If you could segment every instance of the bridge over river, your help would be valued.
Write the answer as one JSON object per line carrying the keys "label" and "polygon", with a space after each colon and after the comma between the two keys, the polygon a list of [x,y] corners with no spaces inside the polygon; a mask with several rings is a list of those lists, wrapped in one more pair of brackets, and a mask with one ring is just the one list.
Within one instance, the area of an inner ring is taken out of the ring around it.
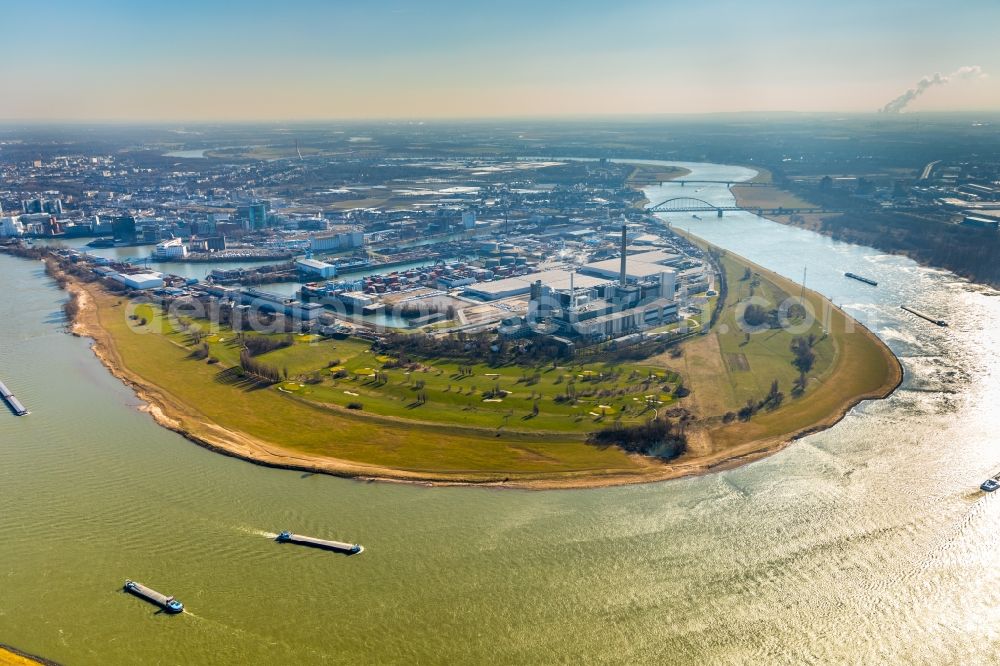
{"label": "bridge over river", "polygon": [[718,180],[688,179],[675,179],[669,180],[642,178],[628,180],[628,184],[633,185],[642,186],[672,184],[678,184],[683,187],[689,184],[694,185],[725,185],[728,187],[736,186],[745,187],[773,187],[773,183],[759,182],[749,182]]}
{"label": "bridge over river", "polygon": [[725,212],[747,211],[761,216],[840,212],[832,209],[820,207],[788,207],[766,208],[745,208],[734,205],[716,205],[702,199],[691,197],[673,197],[647,207],[646,211],[652,213],[714,213],[718,217],[723,217]]}

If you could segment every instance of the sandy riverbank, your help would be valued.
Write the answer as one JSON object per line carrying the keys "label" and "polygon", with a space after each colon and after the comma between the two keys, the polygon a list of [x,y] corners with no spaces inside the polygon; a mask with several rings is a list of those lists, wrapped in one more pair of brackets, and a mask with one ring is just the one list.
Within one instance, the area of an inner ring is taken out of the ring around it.
{"label": "sandy riverbank", "polygon": [[[639,456],[629,456],[635,467],[627,470],[588,470],[565,472],[511,474],[501,479],[480,474],[417,471],[373,465],[297,451],[244,433],[221,427],[207,419],[193,407],[129,369],[121,358],[114,337],[101,322],[101,311],[96,301],[102,294],[97,286],[69,280],[67,288],[78,297],[79,312],[72,326],[73,333],[93,339],[93,352],[113,374],[131,387],[145,404],[144,409],[160,424],[211,450],[267,466],[328,474],[357,479],[418,483],[428,485],[468,485],[533,489],[588,488],[662,481],[728,468],[762,458],[780,450],[794,439],[834,425],[862,400],[886,397],[901,381],[898,361],[878,338],[865,329],[865,333],[891,358],[891,367],[896,369],[878,390],[844,398],[833,412],[807,427],[776,436],[754,437],[752,428],[745,432],[746,441],[731,441],[723,450],[697,451],[697,447],[674,462],[668,463]],[[699,437],[696,427],[691,436]],[[775,280],[789,281],[774,275]]]}
{"label": "sandy riverbank", "polygon": [[42,659],[26,653],[6,645],[0,644],[0,666],[37,666],[41,664],[45,666],[58,666],[53,662]]}

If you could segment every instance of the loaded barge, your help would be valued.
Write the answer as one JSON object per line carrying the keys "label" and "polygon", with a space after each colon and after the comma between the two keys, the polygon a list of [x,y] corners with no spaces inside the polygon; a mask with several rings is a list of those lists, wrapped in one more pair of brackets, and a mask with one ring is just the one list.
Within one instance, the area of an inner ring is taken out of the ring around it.
{"label": "loaded barge", "polygon": [[276,537],[276,541],[283,543],[291,543],[340,552],[350,555],[359,554],[365,549],[358,544],[352,544],[341,542],[321,539],[295,534],[287,531],[283,531]]}
{"label": "loaded barge", "polygon": [[900,307],[906,311],[925,320],[942,327],[946,327],[949,325],[945,320],[936,318],[904,305]]}
{"label": "loaded barge", "polygon": [[29,412],[23,405],[6,386],[3,382],[0,382],[0,397],[9,405],[11,409],[16,415],[21,416],[27,415]]}
{"label": "loaded barge", "polygon": [[846,272],[845,276],[852,279],[863,282],[872,286],[878,286],[877,281],[850,272]]}
{"label": "loaded barge", "polygon": [[165,595],[135,581],[126,580],[124,584],[124,590],[134,595],[144,599],[162,608],[165,612],[173,614],[182,612],[184,608],[183,604],[175,599],[174,597]]}

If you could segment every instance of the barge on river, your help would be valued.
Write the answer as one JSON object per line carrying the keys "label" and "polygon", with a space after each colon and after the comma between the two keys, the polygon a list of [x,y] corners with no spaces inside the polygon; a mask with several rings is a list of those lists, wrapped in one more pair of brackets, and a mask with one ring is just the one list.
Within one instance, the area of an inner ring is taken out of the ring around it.
{"label": "barge on river", "polygon": [[179,613],[184,610],[183,604],[172,596],[167,596],[140,583],[130,580],[126,580],[124,584],[124,590],[149,602],[160,607],[166,612],[172,614]]}
{"label": "barge on river", "polygon": [[23,416],[29,413],[27,409],[23,405],[13,394],[3,382],[0,382],[0,396],[9,406],[12,411],[18,416]]}
{"label": "barge on river", "polygon": [[939,319],[904,305],[900,307],[906,311],[925,320],[942,327],[947,327],[948,323],[944,319]]}
{"label": "barge on river", "polygon": [[350,555],[360,554],[364,550],[361,545],[323,539],[295,534],[288,531],[283,531],[276,537],[276,541],[283,543],[291,543],[329,550],[344,553]]}
{"label": "barge on river", "polygon": [[845,275],[846,277],[874,286],[878,286],[877,281],[871,279],[851,272],[846,272]]}

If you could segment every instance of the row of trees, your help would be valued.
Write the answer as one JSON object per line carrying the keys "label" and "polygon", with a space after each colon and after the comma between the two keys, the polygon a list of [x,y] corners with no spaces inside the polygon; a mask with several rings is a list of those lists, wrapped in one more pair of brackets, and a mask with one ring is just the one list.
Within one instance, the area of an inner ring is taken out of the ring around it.
{"label": "row of trees", "polygon": [[268,336],[246,335],[241,335],[240,340],[245,350],[252,356],[257,356],[280,349],[290,347],[294,342],[293,335],[289,334],[281,338],[276,338]]}
{"label": "row of trees", "polygon": [[277,368],[253,358],[247,349],[242,349],[240,355],[240,365],[245,373],[262,381],[268,382],[273,384],[281,381],[281,374]]}
{"label": "row of trees", "polygon": [[395,355],[401,364],[406,364],[413,358],[447,358],[474,364],[484,362],[494,365],[502,365],[512,363],[531,364],[550,361],[554,363],[568,356],[569,352],[563,345],[543,336],[527,340],[510,340],[503,338],[496,338],[491,334],[484,332],[473,334],[459,332],[454,335],[436,337],[423,334],[407,334],[388,332],[376,343],[376,349],[384,353]]}
{"label": "row of trees", "polygon": [[401,306],[398,311],[398,316],[409,319],[443,313],[447,319],[454,319],[457,315],[457,310],[455,306],[450,304],[441,304],[433,303],[406,303]]}

